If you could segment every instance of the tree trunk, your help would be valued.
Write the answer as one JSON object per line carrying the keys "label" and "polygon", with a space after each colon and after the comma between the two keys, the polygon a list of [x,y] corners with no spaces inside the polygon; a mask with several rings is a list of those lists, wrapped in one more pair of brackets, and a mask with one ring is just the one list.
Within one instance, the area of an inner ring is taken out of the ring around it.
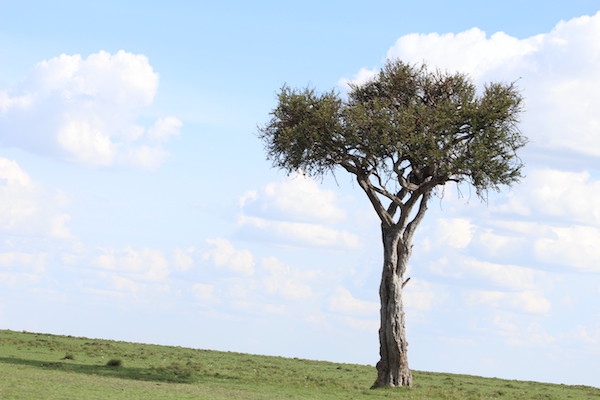
{"label": "tree trunk", "polygon": [[382,231],[384,251],[384,261],[380,291],[381,308],[380,313],[381,324],[379,332],[380,344],[380,360],[376,366],[379,375],[372,387],[385,387],[412,386],[412,375],[408,365],[406,333],[405,328],[405,317],[402,298],[403,277],[410,254],[410,243],[404,243],[399,229],[395,226],[390,228],[382,227]]}

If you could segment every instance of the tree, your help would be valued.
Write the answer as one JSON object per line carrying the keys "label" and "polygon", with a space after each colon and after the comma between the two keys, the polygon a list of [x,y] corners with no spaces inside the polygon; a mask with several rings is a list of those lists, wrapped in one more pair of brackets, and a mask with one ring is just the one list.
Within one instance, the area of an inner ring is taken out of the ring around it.
{"label": "tree", "polygon": [[272,110],[270,122],[259,128],[259,135],[274,166],[290,173],[300,170],[311,176],[321,176],[340,167],[354,176],[371,203],[381,222],[383,249],[383,268],[380,289],[380,360],[377,364],[378,376],[373,387],[412,386],[412,375],[408,365],[402,292],[407,282],[404,278],[416,228],[425,216],[428,202],[436,188],[451,182],[472,184],[481,199],[486,199],[489,189],[498,191],[502,185],[510,185],[520,180],[523,165],[516,152],[528,142],[518,128],[522,99],[515,84],[490,83],[478,94],[475,84],[464,74],[432,71],[425,65],[416,66],[397,61],[389,61],[374,79],[361,85],[352,85],[346,99],[334,91],[318,93],[313,89],[294,89],[284,86],[278,94],[278,105]]}

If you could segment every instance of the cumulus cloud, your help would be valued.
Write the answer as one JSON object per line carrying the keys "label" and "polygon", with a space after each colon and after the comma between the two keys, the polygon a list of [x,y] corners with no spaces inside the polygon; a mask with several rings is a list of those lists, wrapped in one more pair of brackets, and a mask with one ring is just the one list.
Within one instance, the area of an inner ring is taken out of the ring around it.
{"label": "cumulus cloud", "polygon": [[287,308],[285,304],[274,304],[262,303],[247,301],[235,301],[231,303],[236,310],[242,311],[248,314],[252,314],[262,316],[266,314],[270,314],[281,315],[285,314]]}
{"label": "cumulus cloud", "polygon": [[376,333],[380,325],[379,320],[372,320],[357,318],[349,316],[344,316],[339,319],[339,321],[345,324],[351,328],[356,330]]}
{"label": "cumulus cloud", "polygon": [[498,32],[488,37],[486,33],[478,28],[473,28],[463,32],[443,34],[436,33],[424,34],[411,34],[400,37],[388,51],[387,58],[392,59],[398,58],[413,63],[425,62],[443,70],[465,72],[477,79],[493,70],[503,67],[537,51],[544,36],[538,36],[522,40],[516,39],[502,32]]}
{"label": "cumulus cloud", "polygon": [[429,266],[429,270],[439,276],[463,280],[480,280],[479,284],[485,284],[505,290],[518,291],[530,291],[537,290],[551,284],[553,279],[547,272],[517,265],[492,263],[487,261],[482,261],[472,257],[455,256],[450,258],[446,257],[437,260]]}
{"label": "cumulus cloud", "polygon": [[240,200],[240,204],[247,213],[272,219],[302,222],[335,223],[343,221],[346,217],[345,211],[339,206],[336,194],[332,191],[323,189],[311,178],[299,173],[280,182],[273,182],[266,185],[259,191],[250,191],[245,193]]}
{"label": "cumulus cloud", "polygon": [[196,247],[190,247],[186,249],[176,249],[173,257],[173,261],[175,268],[182,272],[186,272],[190,270],[194,265],[194,260],[193,256],[196,251]]}
{"label": "cumulus cloud", "polygon": [[600,13],[593,16],[585,16],[557,24],[551,32],[520,40],[500,31],[489,36],[477,27],[457,34],[411,34],[400,37],[389,50],[387,57],[413,63],[425,62],[434,67],[449,71],[459,71],[469,74],[479,82],[490,81],[516,81],[523,90],[526,101],[526,112],[523,116],[522,128],[532,141],[531,145],[563,152],[565,150],[596,157],[600,156],[600,117],[597,112],[600,107],[600,98],[596,95],[600,90],[600,70],[596,67],[600,62],[600,42],[594,39],[600,35]]}
{"label": "cumulus cloud", "polygon": [[482,305],[489,306],[500,309],[504,309],[535,314],[547,314],[551,309],[551,303],[545,298],[541,292],[537,291],[504,292],[500,291],[492,291],[472,290],[467,297],[467,302],[472,305]]}
{"label": "cumulus cloud", "polygon": [[338,287],[334,295],[330,298],[329,305],[329,310],[343,314],[354,316],[374,316],[378,315],[380,305],[378,303],[366,301],[355,298],[349,290],[343,287]]}
{"label": "cumulus cloud", "polygon": [[203,259],[207,260],[211,260],[216,267],[222,268],[245,275],[252,275],[255,271],[255,263],[253,254],[248,250],[239,250],[234,247],[231,242],[226,239],[221,238],[207,239],[206,242],[214,247],[203,255]]}
{"label": "cumulus cloud", "polygon": [[0,90],[0,129],[3,133],[0,145],[17,147],[45,155],[92,167],[104,167],[118,164],[153,169],[162,163],[168,154],[162,145],[179,132],[182,123],[174,117],[159,118],[151,127],[145,127],[135,122],[140,108],[151,105],[158,87],[158,76],[153,70],[146,57],[121,51],[115,54],[102,51],[84,58],[79,55],[63,55],[38,63],[19,85],[9,90]]}
{"label": "cumulus cloud", "polygon": [[441,218],[436,221],[436,233],[434,233],[435,239],[452,247],[458,249],[463,249],[467,247],[472,240],[475,227],[468,219],[462,218]]}
{"label": "cumulus cloud", "polygon": [[10,287],[16,287],[22,285],[30,285],[34,282],[39,281],[42,275],[46,269],[48,254],[44,253],[32,253],[13,251],[8,252],[0,252],[0,285]]}
{"label": "cumulus cloud", "polygon": [[65,204],[65,196],[58,192],[52,193],[45,189],[37,183],[20,167],[16,161],[0,158],[0,231],[8,234],[29,235],[39,235],[62,239],[72,237],[67,226],[71,216],[61,210]]}
{"label": "cumulus cloud", "polygon": [[519,315],[508,311],[494,311],[490,328],[505,338],[505,341],[508,345],[520,347],[545,347],[557,341],[558,338],[548,333],[542,325],[537,321],[531,321],[531,316],[527,316]]}
{"label": "cumulus cloud", "polygon": [[487,254],[491,256],[510,255],[519,253],[527,244],[527,238],[520,236],[510,236],[494,233],[493,229],[485,229],[477,234],[476,239],[477,244],[485,250]]}
{"label": "cumulus cloud", "polygon": [[358,236],[345,230],[340,230],[317,224],[293,222],[275,221],[256,217],[240,216],[238,223],[242,234],[249,237],[258,238],[275,243],[302,246],[314,246],[326,248],[347,249],[356,249],[360,247],[360,240]]}
{"label": "cumulus cloud", "polygon": [[434,303],[439,302],[446,295],[438,288],[434,289],[430,283],[419,279],[412,278],[409,283],[404,292],[404,302],[407,308],[411,309],[415,309],[419,311],[432,311]]}
{"label": "cumulus cloud", "polygon": [[93,263],[94,265],[103,269],[117,273],[126,275],[130,278],[147,281],[161,281],[167,278],[170,273],[169,263],[160,250],[144,248],[138,250],[130,247],[122,249],[100,249],[101,254],[95,257]]}
{"label": "cumulus cloud", "polygon": [[546,280],[544,272],[530,268],[515,265],[497,264],[489,262],[480,261],[472,258],[467,258],[462,265],[463,270],[473,276],[478,276],[486,279],[501,287],[511,290],[532,290],[536,289]]}
{"label": "cumulus cloud", "polygon": [[263,268],[268,271],[268,275],[264,281],[267,293],[272,294],[276,294],[286,299],[302,299],[311,297],[313,293],[311,286],[303,281],[314,278],[319,272],[313,271],[303,272],[291,269],[291,267],[274,257],[268,257],[261,261]]}
{"label": "cumulus cloud", "polygon": [[587,224],[594,224],[600,227],[600,209],[597,205],[600,197],[600,180],[594,179],[588,171],[574,172],[547,168],[543,169],[535,169],[528,173],[526,180],[516,188],[514,194],[505,205],[495,208],[500,212],[510,212],[516,209],[525,210],[522,214],[540,217],[558,217],[562,219]]}
{"label": "cumulus cloud", "polygon": [[196,298],[203,303],[208,304],[215,303],[219,301],[215,294],[215,289],[214,285],[199,283],[197,283],[192,286],[192,290]]}
{"label": "cumulus cloud", "polygon": [[339,80],[338,85],[346,90],[350,89],[351,85],[361,85],[366,83],[375,78],[379,71],[375,68],[371,69],[362,67],[351,79],[343,78]]}
{"label": "cumulus cloud", "polygon": [[573,226],[571,227],[554,227],[550,228],[551,236],[538,238],[535,243],[535,254],[537,259],[546,263],[562,265],[584,271],[593,272],[600,272],[600,245],[600,228],[585,226]]}
{"label": "cumulus cloud", "polygon": [[343,202],[335,192],[324,189],[315,181],[301,173],[297,174],[282,181],[268,183],[259,190],[248,190],[239,198],[239,205],[242,211],[238,219],[239,233],[246,238],[256,239],[284,245],[317,247],[339,249],[356,249],[360,247],[360,241],[357,235],[342,229],[338,229],[337,225],[346,221],[346,213],[343,207]]}
{"label": "cumulus cloud", "polygon": [[20,270],[20,269],[31,270],[35,272],[40,272],[45,269],[47,254],[36,254],[20,252],[7,252],[5,253],[0,253],[0,267],[15,269]]}

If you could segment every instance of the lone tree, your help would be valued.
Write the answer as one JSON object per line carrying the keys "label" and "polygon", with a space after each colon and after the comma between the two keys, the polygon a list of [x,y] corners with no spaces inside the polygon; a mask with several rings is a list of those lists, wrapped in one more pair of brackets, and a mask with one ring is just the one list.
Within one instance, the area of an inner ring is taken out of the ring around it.
{"label": "lone tree", "polygon": [[490,189],[499,190],[500,186],[518,182],[523,165],[516,151],[528,142],[518,128],[522,99],[514,84],[490,83],[478,94],[474,83],[465,74],[433,72],[424,65],[416,66],[397,61],[389,61],[374,79],[364,84],[353,85],[346,99],[333,91],[320,94],[312,89],[294,89],[284,86],[279,93],[277,106],[271,113],[272,119],[258,130],[269,157],[274,166],[290,173],[300,170],[311,176],[320,176],[339,167],[352,174],[366,194],[381,221],[383,248],[383,269],[380,287],[380,360],[377,364],[378,376],[373,387],[412,386],[412,375],[408,365],[402,293],[405,284],[404,275],[412,249],[412,241],[416,228],[425,216],[428,201],[436,187],[452,182],[466,182],[472,185],[481,199],[485,199]]}

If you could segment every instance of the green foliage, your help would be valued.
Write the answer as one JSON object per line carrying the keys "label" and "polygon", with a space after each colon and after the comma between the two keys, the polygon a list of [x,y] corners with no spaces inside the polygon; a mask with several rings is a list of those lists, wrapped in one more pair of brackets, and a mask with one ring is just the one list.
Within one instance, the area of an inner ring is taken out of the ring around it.
{"label": "green foliage", "polygon": [[[0,331],[0,398],[8,400],[111,399],[141,399],[145,400],[184,399],[229,399],[233,398],[254,399],[381,399],[385,398],[412,399],[524,399],[600,399],[600,389],[588,387],[556,385],[414,371],[416,385],[411,389],[364,389],[372,383],[375,367],[211,351],[39,334]],[[127,361],[119,368],[110,368],[105,365],[107,357]],[[61,360],[66,351],[72,353],[77,361]]]}
{"label": "green foliage", "polygon": [[322,173],[331,167],[331,152],[336,149],[336,141],[342,133],[340,123],[342,102],[334,92],[318,95],[313,89],[293,90],[285,85],[278,96],[279,105],[273,112],[273,121],[262,130],[262,135],[267,141],[269,137],[278,137],[267,145],[277,167],[291,171],[302,168],[309,172],[317,174]]}
{"label": "green foliage", "polygon": [[[290,172],[302,170],[312,175],[320,175],[340,166],[357,175],[364,173],[379,178],[378,187],[383,190],[388,183],[394,183],[394,192],[403,187],[413,192],[427,183],[427,190],[450,181],[470,182],[481,197],[490,189],[498,189],[500,185],[510,185],[521,178],[522,163],[516,153],[527,141],[518,128],[522,99],[515,84],[492,83],[485,86],[482,94],[478,96],[475,84],[466,75],[432,72],[424,65],[418,67],[395,61],[387,63],[376,78],[364,84],[353,86],[346,100],[334,92],[317,94],[314,89],[294,89],[284,86],[278,96],[278,104],[271,114],[272,120],[260,129],[260,136],[265,144],[268,156],[276,167]],[[410,182],[418,186],[410,186],[405,183]]]}

